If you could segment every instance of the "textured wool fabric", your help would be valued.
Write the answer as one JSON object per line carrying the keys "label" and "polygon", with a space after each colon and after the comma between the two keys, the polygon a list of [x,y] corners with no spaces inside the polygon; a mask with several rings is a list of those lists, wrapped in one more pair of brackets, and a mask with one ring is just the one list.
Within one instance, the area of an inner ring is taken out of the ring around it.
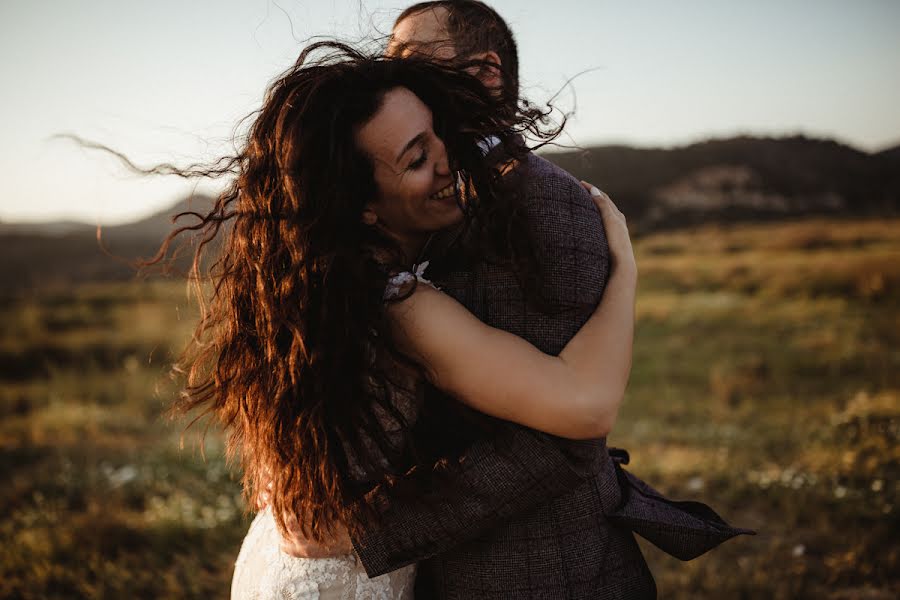
{"label": "textured wool fabric", "polygon": [[[382,519],[353,544],[369,576],[375,576],[419,561],[416,591],[418,598],[473,599],[656,598],[656,586],[632,533],[632,528],[677,556],[695,556],[742,531],[732,530],[703,504],[670,502],[622,469],[622,455],[613,461],[604,440],[580,441],[565,440],[510,423],[500,423],[489,437],[475,435],[462,460],[453,466],[444,484],[415,499],[378,498]],[[514,274],[504,267],[483,262],[453,271],[439,284],[486,324],[517,334],[548,354],[557,354],[590,316],[601,298],[609,273],[609,253],[600,216],[589,195],[572,176],[538,156],[530,155],[517,169],[517,195],[534,230],[545,269],[545,291],[550,301],[565,301],[570,310],[545,314],[530,307]],[[425,406],[438,401],[439,392],[431,388]],[[450,434],[463,434],[464,421],[456,421]]]}

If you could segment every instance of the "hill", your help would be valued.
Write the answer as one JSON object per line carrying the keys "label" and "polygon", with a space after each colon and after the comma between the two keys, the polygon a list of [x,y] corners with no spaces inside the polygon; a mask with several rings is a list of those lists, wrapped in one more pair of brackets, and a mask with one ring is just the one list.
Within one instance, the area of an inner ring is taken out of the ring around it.
{"label": "hill", "polygon": [[708,141],[674,149],[641,149],[619,146],[592,147],[582,151],[548,152],[545,156],[582,179],[590,181],[608,193],[626,215],[637,233],[674,228],[704,222],[730,222],[738,220],[769,220],[811,215],[892,215],[900,213],[900,147],[871,155],[830,140],[819,140],[797,136],[788,138],[758,138],[744,137]]}
{"label": "hill", "polygon": [[[618,146],[597,146],[578,151],[546,152],[542,155],[582,179],[588,180],[609,193],[628,218],[633,233],[640,236],[658,230],[679,228],[701,223],[780,220],[809,216],[883,216],[900,214],[900,146],[872,154],[832,141],[799,136],[784,138],[742,137],[707,141],[673,149],[647,149]],[[207,208],[213,199],[197,195],[143,220],[102,229],[102,239],[112,258],[98,246],[95,226],[70,222],[20,225],[0,223],[0,239],[5,249],[5,260],[0,267],[0,292],[84,281],[126,280],[136,273],[127,261],[152,255],[172,226],[171,217],[185,210]],[[186,256],[179,264],[186,267]]]}
{"label": "hill", "polygon": [[[151,216],[132,223],[102,228],[99,232],[95,226],[82,223],[62,222],[31,224],[0,224],[0,240],[5,250],[5,259],[0,267],[0,292],[67,285],[80,282],[121,281],[133,278],[136,273],[134,261],[153,256],[168,233],[173,230],[172,217],[187,210],[203,210],[212,203],[212,198],[204,196],[193,196]],[[189,257],[183,255],[175,263],[175,268],[185,270],[189,265]]]}

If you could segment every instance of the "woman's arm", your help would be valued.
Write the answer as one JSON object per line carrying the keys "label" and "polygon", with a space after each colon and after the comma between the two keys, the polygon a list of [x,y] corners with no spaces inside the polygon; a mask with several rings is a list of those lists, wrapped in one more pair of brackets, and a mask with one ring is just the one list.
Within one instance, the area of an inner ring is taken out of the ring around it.
{"label": "woman's arm", "polygon": [[485,325],[452,298],[428,286],[419,286],[408,299],[388,306],[395,337],[401,349],[421,365],[432,384],[481,412],[562,437],[585,439],[605,437],[614,424],[630,372],[634,321],[634,301],[637,275],[633,254],[624,218],[604,193],[591,191],[594,201],[600,210],[612,254],[613,270],[600,304],[591,318],[557,356],[547,355],[516,335]]}

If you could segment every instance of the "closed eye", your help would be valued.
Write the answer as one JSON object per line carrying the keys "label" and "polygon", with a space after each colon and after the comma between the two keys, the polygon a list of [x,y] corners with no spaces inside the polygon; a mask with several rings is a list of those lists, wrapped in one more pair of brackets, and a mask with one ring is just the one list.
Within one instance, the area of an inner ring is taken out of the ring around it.
{"label": "closed eye", "polygon": [[423,150],[420,156],[409,164],[407,170],[416,170],[424,165],[428,157],[427,151]]}

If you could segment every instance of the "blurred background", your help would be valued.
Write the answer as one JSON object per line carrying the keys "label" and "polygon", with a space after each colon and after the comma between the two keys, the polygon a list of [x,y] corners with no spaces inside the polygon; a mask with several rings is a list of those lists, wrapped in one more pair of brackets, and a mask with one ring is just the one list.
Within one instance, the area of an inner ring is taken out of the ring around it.
{"label": "blurred background", "polygon": [[[735,524],[756,528],[760,535],[736,540],[690,563],[681,563],[644,544],[663,598],[894,598],[900,596],[900,482],[900,4],[891,0],[803,2],[799,0],[648,2],[498,0],[492,3],[518,35],[524,94],[572,113],[560,146],[543,150],[546,157],[608,192],[630,220],[641,274],[634,367],[625,407],[609,443],[630,449],[632,470],[674,498],[702,498]],[[168,367],[189,338],[197,314],[179,277],[135,277],[133,269],[101,252],[95,236],[99,224],[110,252],[128,258],[151,255],[183,207],[206,207],[218,184],[132,175],[113,159],[55,136],[73,134],[112,146],[142,165],[210,160],[229,151],[240,120],[259,106],[266,84],[290,65],[312,36],[335,36],[377,47],[406,2],[269,0],[29,2],[0,2],[0,125],[5,143],[0,146],[0,244],[0,538],[0,598],[206,598],[227,596],[234,559],[249,522],[234,469],[225,463],[220,433],[212,429],[202,445],[197,428],[162,417],[180,383],[168,378]]]}

